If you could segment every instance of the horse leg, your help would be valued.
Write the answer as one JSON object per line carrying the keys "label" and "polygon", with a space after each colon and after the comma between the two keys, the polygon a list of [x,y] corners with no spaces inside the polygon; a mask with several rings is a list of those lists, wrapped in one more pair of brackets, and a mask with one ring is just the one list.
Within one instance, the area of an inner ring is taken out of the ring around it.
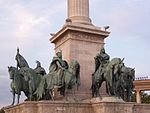
{"label": "horse leg", "polygon": [[106,91],[108,95],[110,95],[109,88],[107,81],[106,82]]}
{"label": "horse leg", "polygon": [[29,82],[29,100],[32,101],[37,100],[37,98],[34,94],[35,89],[35,85],[31,79]]}
{"label": "horse leg", "polygon": [[[77,100],[76,95],[75,89],[76,90],[78,90],[78,85],[77,87],[77,83],[73,89],[72,88],[73,92],[74,100]],[[77,89],[76,89],[76,88],[77,88]]]}
{"label": "horse leg", "polygon": [[114,91],[114,95],[120,99],[121,95],[121,88],[119,84],[119,81],[116,81],[115,86],[113,89]]}
{"label": "horse leg", "polygon": [[95,87],[96,98],[97,97],[99,97],[100,96],[99,91],[100,85],[98,83]]}
{"label": "horse leg", "polygon": [[106,91],[109,96],[115,95],[114,92],[113,88],[111,87],[108,81],[106,81]]}
{"label": "horse leg", "polygon": [[54,89],[50,89],[49,94],[52,100],[54,101],[54,97],[55,93],[54,95]]}
{"label": "horse leg", "polygon": [[111,96],[111,88],[108,82],[106,82],[106,91],[109,96]]}
{"label": "horse leg", "polygon": [[32,86],[29,80],[29,100],[32,101],[33,97],[32,98],[33,93],[32,90]]}
{"label": "horse leg", "polygon": [[99,90],[103,82],[103,80],[100,80],[98,84],[97,82],[96,89],[96,97],[100,97],[100,95]]}
{"label": "horse leg", "polygon": [[125,87],[122,86],[121,88],[122,88],[121,92],[122,90],[122,95],[121,96],[124,101],[125,101],[125,96],[126,90],[125,92]]}
{"label": "horse leg", "polygon": [[66,92],[64,91],[66,91],[65,86],[66,88],[65,84],[59,89],[60,91],[60,95],[61,95],[65,96]]}
{"label": "horse leg", "polygon": [[14,105],[15,101],[15,92],[16,91],[12,90],[13,97],[13,101],[11,105]]}
{"label": "horse leg", "polygon": [[96,96],[95,95],[95,85],[93,83],[91,87],[92,93],[92,97]]}
{"label": "horse leg", "polygon": [[26,100],[25,98],[25,101],[29,100],[29,92],[28,91],[24,91],[24,93],[27,98]]}
{"label": "horse leg", "polygon": [[19,104],[20,94],[21,93],[18,93],[17,98],[17,104]]}
{"label": "horse leg", "polygon": [[127,89],[127,102],[130,102],[131,100],[131,92],[133,92],[129,89]]}
{"label": "horse leg", "polygon": [[67,102],[68,100],[68,88],[67,90],[68,86],[66,84],[64,89],[65,95],[64,95]]}

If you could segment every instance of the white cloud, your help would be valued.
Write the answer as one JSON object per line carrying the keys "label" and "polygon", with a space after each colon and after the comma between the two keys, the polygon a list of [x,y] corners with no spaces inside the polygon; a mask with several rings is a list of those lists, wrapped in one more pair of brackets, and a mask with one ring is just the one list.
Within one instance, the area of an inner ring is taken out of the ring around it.
{"label": "white cloud", "polygon": [[[118,31],[118,34],[129,35],[136,35],[136,32],[138,36],[141,33],[139,32],[143,32],[143,28],[145,29],[144,32],[146,32],[146,30],[148,34],[148,30],[147,31],[148,26],[146,26],[146,24],[150,24],[149,22],[150,16],[149,17],[150,11],[150,6],[149,8],[150,1],[144,1],[144,2],[141,0],[126,0],[122,1],[118,0],[113,1],[109,0],[104,0],[98,1],[100,0],[94,0],[95,2],[96,3],[92,5],[92,11],[93,9],[92,15],[95,13],[94,17],[96,17],[92,20],[96,21],[96,25],[102,26],[106,25],[110,25],[110,30],[113,34],[115,31],[115,35]],[[100,14],[97,10],[98,10],[98,8],[101,12]],[[144,28],[145,26],[146,28]]]}
{"label": "white cloud", "polygon": [[[33,30],[37,28],[34,27],[40,27],[44,24],[46,25],[50,25],[49,20],[48,22],[47,18],[43,17],[39,17],[39,19],[37,16],[37,18],[30,14],[24,11],[20,11],[22,12],[19,12],[19,16],[17,18],[18,23],[17,21],[18,27],[17,26],[16,31],[14,37],[18,37],[16,38],[22,37],[31,38],[33,37],[29,37],[32,33],[32,35],[35,34],[37,33],[32,31],[35,31]],[[18,12],[17,13],[18,15]]]}

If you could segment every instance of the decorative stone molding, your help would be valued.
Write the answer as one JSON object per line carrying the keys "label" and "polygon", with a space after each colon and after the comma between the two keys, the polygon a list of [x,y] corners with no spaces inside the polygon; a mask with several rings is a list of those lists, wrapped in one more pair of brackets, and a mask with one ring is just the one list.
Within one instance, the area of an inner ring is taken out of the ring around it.
{"label": "decorative stone molding", "polygon": [[103,102],[98,99],[95,100],[95,101],[88,99],[90,100],[76,101],[48,101],[30,102],[25,102],[21,104],[14,106],[7,107],[3,108],[5,112],[6,113],[150,113],[150,105],[148,104],[138,104],[134,103],[118,102]]}

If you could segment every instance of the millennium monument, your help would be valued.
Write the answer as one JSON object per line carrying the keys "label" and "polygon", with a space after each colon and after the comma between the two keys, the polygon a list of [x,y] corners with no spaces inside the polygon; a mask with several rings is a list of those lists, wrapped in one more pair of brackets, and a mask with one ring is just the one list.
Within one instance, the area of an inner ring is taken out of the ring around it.
{"label": "millennium monument", "polygon": [[78,94],[81,98],[90,97],[90,92],[89,88],[91,84],[91,76],[94,70],[94,61],[93,59],[103,46],[104,44],[104,39],[109,36],[109,32],[102,30],[100,29],[102,28],[93,25],[91,20],[89,16],[89,0],[67,0],[68,4],[68,17],[66,20],[66,22],[62,29],[58,31],[55,35],[50,38],[50,41],[55,44],[55,49],[56,53],[60,48],[62,50],[63,54],[63,58],[67,60],[69,62],[73,59],[77,59],[80,64],[81,69],[80,74],[81,75],[80,79],[82,84],[79,89]]}
{"label": "millennium monument", "polygon": [[[9,113],[85,113],[83,112],[90,113],[137,113],[150,112],[148,105],[143,105],[139,104],[131,103],[131,95],[134,87],[133,83],[135,76],[135,69],[125,66],[124,62],[124,58],[117,58],[119,57],[112,58],[105,52],[104,45],[104,39],[109,36],[109,32],[107,30],[110,26],[106,26],[104,30],[92,24],[92,22],[89,16],[89,0],[67,0],[68,8],[68,16],[64,25],[61,29],[50,38],[50,42],[55,44],[55,52],[56,54],[53,58],[50,64],[48,74],[45,70],[41,65],[40,61],[36,61],[37,65],[33,70],[29,65],[24,56],[21,55],[18,47],[15,59],[17,66],[9,66],[8,69],[11,81],[11,92],[13,96],[12,103],[10,106],[3,108],[0,112]],[[23,92],[27,98],[23,103],[19,103],[21,92]],[[15,100],[17,94],[17,103]]]}

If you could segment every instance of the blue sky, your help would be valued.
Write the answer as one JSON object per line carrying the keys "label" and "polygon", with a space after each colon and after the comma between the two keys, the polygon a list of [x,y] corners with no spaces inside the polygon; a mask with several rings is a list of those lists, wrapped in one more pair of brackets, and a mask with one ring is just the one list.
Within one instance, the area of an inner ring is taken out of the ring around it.
{"label": "blue sky", "polygon": [[[0,63],[0,107],[6,105],[10,104],[12,99],[9,86],[10,84],[9,76],[7,70],[7,66],[17,66],[14,58],[16,54],[16,48],[19,47],[20,48],[20,52],[27,60],[31,68],[36,67],[35,60],[39,60],[47,71],[52,58],[54,54],[54,45],[49,42],[50,34],[58,31],[63,25],[67,16],[67,11],[66,0],[0,0]],[[105,46],[107,53],[112,57],[121,57],[121,58],[125,57],[125,65],[136,68],[136,76],[150,76],[150,59],[149,61],[150,55],[150,36],[149,32],[150,20],[150,0],[90,0],[90,17],[94,25],[101,27],[108,25],[111,26],[109,30],[111,33],[109,37],[105,41]]]}

